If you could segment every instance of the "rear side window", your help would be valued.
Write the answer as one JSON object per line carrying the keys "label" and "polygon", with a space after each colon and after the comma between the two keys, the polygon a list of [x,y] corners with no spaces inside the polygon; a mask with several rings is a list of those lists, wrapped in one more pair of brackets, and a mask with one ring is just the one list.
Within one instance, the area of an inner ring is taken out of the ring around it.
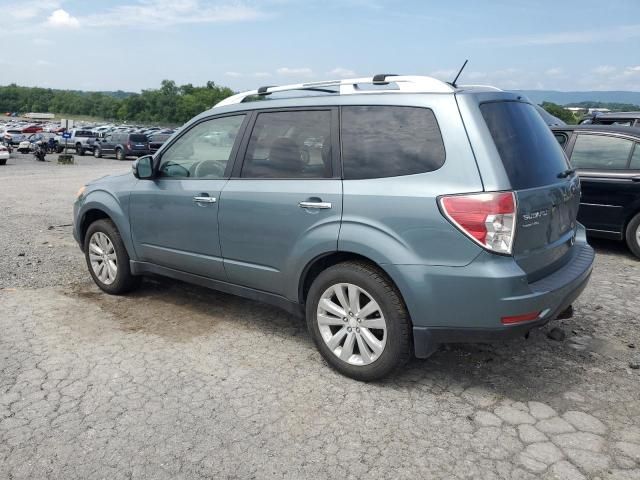
{"label": "rear side window", "polygon": [[640,170],[640,143],[636,143],[635,145],[634,152],[632,156],[630,165],[630,169],[639,170]]}
{"label": "rear side window", "polygon": [[590,169],[626,169],[628,160],[634,142],[625,139],[600,135],[594,135],[582,134],[577,137],[571,156],[571,163],[575,168]]}
{"label": "rear side window", "polygon": [[564,148],[565,145],[567,141],[567,135],[566,135],[563,133],[554,133],[554,135],[559,144]]}
{"label": "rear side window", "polygon": [[481,112],[492,136],[510,182],[513,189],[524,189],[542,186],[559,182],[557,175],[567,169],[568,164],[562,148],[544,121],[531,104],[514,101],[487,102],[480,105]]}
{"label": "rear side window", "polygon": [[306,178],[332,178],[331,131],[331,110],[314,110],[312,111],[297,111],[265,112],[258,115],[249,141],[241,174],[245,178],[278,178],[283,179]]}
{"label": "rear side window", "polygon": [[433,171],[441,167],[445,160],[445,150],[440,130],[433,112],[426,108],[391,106],[344,106],[342,110],[342,149],[343,171],[344,179],[362,179],[390,177],[423,173]]}

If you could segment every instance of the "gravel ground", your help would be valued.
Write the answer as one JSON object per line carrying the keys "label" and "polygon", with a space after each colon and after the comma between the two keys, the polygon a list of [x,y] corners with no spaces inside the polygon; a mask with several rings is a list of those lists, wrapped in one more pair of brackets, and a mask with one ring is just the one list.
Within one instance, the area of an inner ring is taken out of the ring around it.
{"label": "gravel ground", "polygon": [[[407,478],[640,479],[640,370],[631,368],[640,362],[640,264],[620,243],[593,241],[598,254],[591,283],[576,305],[574,318],[557,322],[509,344],[449,346],[427,360],[413,360],[405,371],[383,382],[363,384],[342,377],[325,366],[300,321],[272,307],[168,280],[147,280],[139,291],[127,297],[108,297],[93,285],[71,233],[71,207],[75,191],[87,180],[129,168],[129,162],[82,157],[74,167],[36,162],[29,156],[16,155],[0,172],[0,362],[0,478]],[[546,334],[560,326],[567,338],[556,342]]]}

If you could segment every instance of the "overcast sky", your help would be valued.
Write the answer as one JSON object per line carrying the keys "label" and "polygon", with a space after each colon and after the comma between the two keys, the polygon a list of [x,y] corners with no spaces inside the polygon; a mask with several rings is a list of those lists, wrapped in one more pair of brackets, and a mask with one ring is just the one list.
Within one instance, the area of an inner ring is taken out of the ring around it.
{"label": "overcast sky", "polygon": [[91,0],[0,0],[0,41],[3,46],[0,58],[0,84],[17,83],[23,85],[92,90],[137,90],[157,87],[163,78],[201,86],[209,79],[237,90],[264,85],[386,73],[427,74],[450,80],[465,58],[471,59],[462,82],[489,84],[508,89],[608,90],[640,90],[640,0],[459,0],[455,1],[319,0]]}

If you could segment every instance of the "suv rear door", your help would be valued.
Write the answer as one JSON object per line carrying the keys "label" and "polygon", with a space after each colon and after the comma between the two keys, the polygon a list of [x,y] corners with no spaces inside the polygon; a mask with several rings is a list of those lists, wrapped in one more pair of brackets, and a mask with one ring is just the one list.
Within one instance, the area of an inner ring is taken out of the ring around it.
{"label": "suv rear door", "polygon": [[[243,160],[234,169],[233,175],[222,191],[220,206],[220,235],[225,268],[230,282],[263,291],[290,297],[297,294],[297,282],[303,266],[314,257],[336,249],[342,212],[342,183],[336,163],[337,147],[337,108],[310,108],[261,111],[253,114],[251,125],[242,147]],[[296,283],[296,293],[292,292],[291,284]],[[215,141],[225,141],[223,136]]]}
{"label": "suv rear door", "polygon": [[576,173],[570,173],[566,156],[550,130],[536,111],[534,106],[526,101],[501,99],[481,103],[479,108],[495,145],[498,160],[502,163],[511,190],[515,191],[517,198],[517,215],[513,254],[516,261],[528,276],[529,281],[534,281],[550,273],[565,264],[571,257],[569,253],[574,243],[577,226],[577,216],[580,198],[580,183]]}
{"label": "suv rear door", "polygon": [[101,151],[103,156],[110,155],[114,155],[114,144],[115,138],[118,134],[107,134],[100,140],[99,147]]}
{"label": "suv rear door", "polygon": [[[582,197],[580,206],[579,219],[590,230],[603,235],[610,234],[619,240],[624,232],[625,222],[629,213],[627,209],[640,199],[640,163],[640,146],[631,139],[616,135],[591,132],[576,132],[569,152],[572,165],[578,169],[582,185]],[[632,165],[632,157],[635,161]]]}

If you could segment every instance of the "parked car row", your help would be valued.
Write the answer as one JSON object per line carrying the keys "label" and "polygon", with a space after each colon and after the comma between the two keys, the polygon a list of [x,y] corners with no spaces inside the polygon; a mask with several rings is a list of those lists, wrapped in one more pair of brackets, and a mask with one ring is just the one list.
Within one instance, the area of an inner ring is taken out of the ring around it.
{"label": "parked car row", "polygon": [[[8,146],[17,146],[17,150],[21,153],[27,153],[34,150],[36,141],[44,141],[56,152],[60,153],[66,148],[73,150],[79,155],[92,154],[99,156],[106,155],[112,155],[122,159],[132,156],[136,157],[157,151],[160,147],[177,129],[170,129],[157,126],[149,127],[125,124],[121,125],[109,124],[99,125],[83,122],[79,123],[77,127],[72,129],[65,136],[66,129],[58,123],[51,122],[39,124],[30,123],[23,121],[16,121],[12,119],[10,123],[0,124],[0,142]],[[138,135],[137,140],[131,143],[121,135]],[[118,148],[112,147],[110,142],[116,142]],[[139,135],[144,135],[144,141],[140,140]],[[103,138],[108,141],[102,143]],[[94,151],[97,146],[99,151]],[[144,144],[144,148],[139,145]]]}

